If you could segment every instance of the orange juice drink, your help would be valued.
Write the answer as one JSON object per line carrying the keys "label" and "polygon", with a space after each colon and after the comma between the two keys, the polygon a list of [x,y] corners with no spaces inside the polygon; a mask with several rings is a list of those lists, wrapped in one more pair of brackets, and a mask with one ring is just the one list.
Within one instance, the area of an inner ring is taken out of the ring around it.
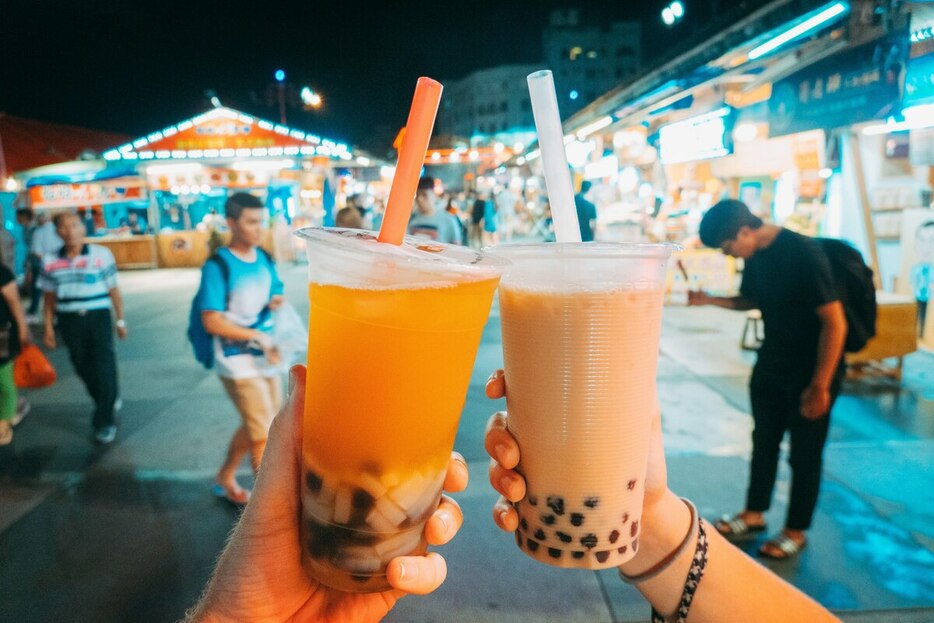
{"label": "orange juice drink", "polygon": [[538,561],[555,566],[588,569],[610,568],[628,560],[638,551],[650,426],[658,411],[655,380],[667,258],[672,248],[667,245],[632,245],[605,243],[571,243],[543,245],[505,245],[492,251],[512,260],[499,288],[507,393],[508,427],[520,446],[519,470],[527,480],[527,496],[515,504],[520,520],[515,536],[521,550]]}
{"label": "orange juice drink", "polygon": [[499,279],[499,261],[469,249],[407,238],[401,247],[377,242],[372,233],[355,230],[311,229],[300,232],[307,239],[310,272],[308,365],[302,451],[302,562],[309,575],[338,589],[361,592],[387,590],[385,567],[393,557],[425,552],[424,524],[436,508],[481,335]]}

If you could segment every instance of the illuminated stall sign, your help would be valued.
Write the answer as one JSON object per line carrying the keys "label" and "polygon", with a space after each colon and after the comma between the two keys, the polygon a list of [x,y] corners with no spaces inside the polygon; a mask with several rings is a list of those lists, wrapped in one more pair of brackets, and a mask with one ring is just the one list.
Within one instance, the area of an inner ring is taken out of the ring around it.
{"label": "illuminated stall sign", "polygon": [[909,35],[906,30],[899,30],[883,36],[871,42],[850,48],[821,60],[775,83],[769,101],[769,134],[773,137],[814,129],[831,129],[876,119],[883,119],[898,112],[905,80]]}
{"label": "illuminated stall sign", "polygon": [[29,205],[35,209],[48,209],[78,207],[118,203],[142,200],[146,197],[145,190],[138,185],[128,186],[117,186],[94,183],[69,184],[65,183],[36,186],[29,189]]}
{"label": "illuminated stall sign", "polygon": [[670,164],[716,158],[732,153],[732,144],[729,140],[732,108],[724,107],[715,111],[659,127],[658,139],[660,159],[663,164]]}

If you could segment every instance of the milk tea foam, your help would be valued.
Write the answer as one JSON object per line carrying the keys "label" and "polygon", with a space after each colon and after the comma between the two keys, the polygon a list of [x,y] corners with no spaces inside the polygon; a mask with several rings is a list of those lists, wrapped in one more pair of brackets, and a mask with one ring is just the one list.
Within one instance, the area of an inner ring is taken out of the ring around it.
{"label": "milk tea foam", "polygon": [[[663,300],[664,267],[670,250],[664,247],[653,257],[614,257],[595,263],[584,256],[589,249],[555,263],[550,280],[547,268],[536,275],[521,274],[522,259],[506,255],[518,265],[504,276],[499,292],[510,430],[520,446],[521,460],[518,469],[527,479],[527,496],[515,505],[520,519],[516,540],[522,551],[541,562],[562,567],[598,569],[616,566],[630,559],[638,549],[650,425],[657,412],[655,377]],[[649,264],[633,281],[616,266],[627,263]],[[562,279],[560,272],[576,262],[581,273]]]}

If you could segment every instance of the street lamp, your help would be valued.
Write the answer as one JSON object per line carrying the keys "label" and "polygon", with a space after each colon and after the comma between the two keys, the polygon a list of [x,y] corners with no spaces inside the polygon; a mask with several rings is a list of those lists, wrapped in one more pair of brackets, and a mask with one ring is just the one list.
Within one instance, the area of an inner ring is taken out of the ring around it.
{"label": "street lamp", "polygon": [[274,76],[278,84],[278,100],[280,116],[280,121],[282,125],[287,125],[285,106],[285,80],[286,76],[285,71],[281,69],[276,69]]}
{"label": "street lamp", "polygon": [[304,86],[300,92],[300,97],[306,110],[319,108],[323,102],[322,96],[307,86]]}
{"label": "street lamp", "polygon": [[675,0],[666,6],[661,13],[661,18],[665,25],[672,26],[684,16],[685,12],[685,8],[682,2],[678,0]]}

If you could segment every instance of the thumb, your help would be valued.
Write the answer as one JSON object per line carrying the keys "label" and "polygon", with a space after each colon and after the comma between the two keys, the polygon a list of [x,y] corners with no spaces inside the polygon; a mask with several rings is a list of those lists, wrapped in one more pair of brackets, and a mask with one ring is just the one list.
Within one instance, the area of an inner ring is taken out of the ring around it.
{"label": "thumb", "polygon": [[301,431],[304,402],[305,378],[306,366],[296,365],[290,369],[290,383],[291,390],[286,403],[272,422],[250,502],[244,512],[244,517],[259,522],[273,521],[285,526],[294,524],[299,511],[300,501],[300,465]]}

